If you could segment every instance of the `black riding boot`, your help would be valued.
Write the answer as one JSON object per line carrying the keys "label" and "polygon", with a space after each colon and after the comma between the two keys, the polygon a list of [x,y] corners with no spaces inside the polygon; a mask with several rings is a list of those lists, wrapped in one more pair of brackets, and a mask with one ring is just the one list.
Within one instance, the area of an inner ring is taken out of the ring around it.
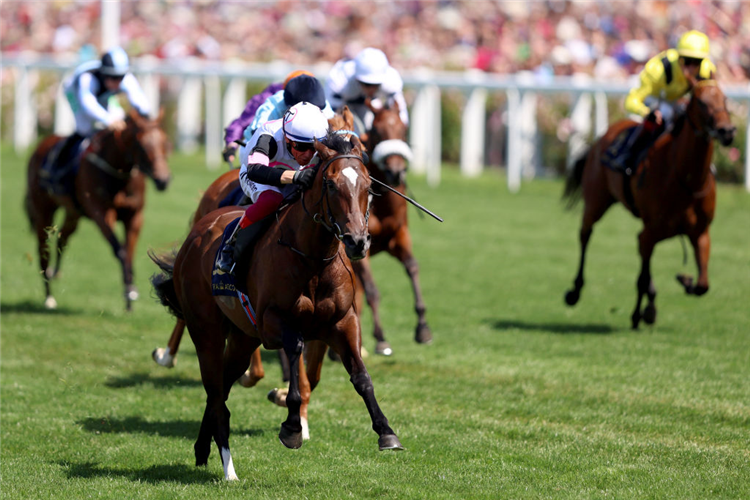
{"label": "black riding boot", "polygon": [[217,269],[225,273],[232,273],[235,261],[234,254],[235,256],[235,245],[237,238],[237,234],[240,229],[239,221],[233,230],[232,234],[226,242],[220,253],[216,265]]}

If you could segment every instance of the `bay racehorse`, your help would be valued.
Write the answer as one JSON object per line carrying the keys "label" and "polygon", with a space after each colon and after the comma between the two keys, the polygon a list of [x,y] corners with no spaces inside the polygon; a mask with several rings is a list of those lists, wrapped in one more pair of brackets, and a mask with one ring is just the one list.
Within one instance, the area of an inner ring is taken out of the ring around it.
{"label": "bay racehorse", "polygon": [[[191,226],[212,211],[218,209],[241,192],[239,180],[239,169],[234,169],[224,173],[213,182],[203,194],[193,218]],[[166,348],[157,347],[152,353],[152,357],[157,364],[170,368],[174,366],[185,327],[184,320],[178,318],[168,341]],[[239,379],[240,384],[248,388],[256,385],[265,375],[260,354],[260,350],[256,350],[251,357],[250,367]],[[329,128],[334,131],[345,130],[352,130],[354,126],[354,118],[348,107],[344,106],[340,113],[329,119]],[[279,352],[285,381],[288,380],[289,374],[288,360],[281,349]],[[279,404],[284,405],[286,390],[282,388],[281,392],[273,392],[272,399]],[[303,403],[302,414],[305,421],[307,417],[307,406]],[[303,393],[303,401],[307,401],[309,397]],[[309,437],[308,430],[304,430],[305,438]]]}
{"label": "bay racehorse", "polygon": [[[63,253],[69,237],[76,229],[81,215],[93,220],[111,246],[121,266],[126,308],[131,311],[131,302],[139,297],[133,281],[133,257],[143,221],[143,209],[145,205],[145,176],[152,177],[159,192],[165,190],[171,177],[167,161],[169,142],[160,124],[164,114],[162,109],[157,119],[151,120],[131,110],[126,119],[126,128],[122,131],[102,131],[96,135],[81,156],[72,192],[65,194],[54,193],[40,186],[40,176],[43,163],[50,152],[63,137],[52,135],[41,141],[29,160],[25,204],[26,212],[37,236],[39,260],[46,295],[45,306],[52,310],[58,305],[51,291],[50,282],[60,271]],[[62,207],[65,212],[64,222],[57,238],[56,251],[50,252],[48,245],[55,212]],[[117,220],[124,224],[125,238],[122,244],[114,233]],[[57,256],[54,269],[49,265],[53,253]]]}
{"label": "bay racehorse", "polygon": [[[229,447],[229,413],[226,403],[231,387],[248,366],[252,352],[261,344],[268,349],[284,349],[290,361],[291,372],[289,392],[286,399],[288,416],[281,426],[279,438],[288,448],[299,448],[302,444],[300,412],[301,397],[299,384],[300,358],[304,341],[319,340],[336,351],[350,375],[350,380],[366,404],[381,450],[403,448],[375,399],[372,382],[360,355],[361,336],[359,319],[354,309],[354,278],[349,261],[363,258],[369,246],[367,219],[370,182],[362,161],[362,150],[358,140],[346,141],[341,136],[329,135],[324,143],[316,143],[315,148],[323,163],[319,166],[313,187],[302,195],[300,200],[277,214],[278,219],[256,243],[251,260],[237,274],[238,284],[245,289],[256,313],[256,326],[252,325],[236,297],[212,297],[211,288],[213,265],[226,226],[243,213],[231,206],[209,213],[194,226],[174,259],[151,255],[163,272],[151,279],[157,294],[176,316],[184,319],[198,356],[207,402],[195,448],[196,465],[206,465],[213,437],[219,449],[226,479],[237,479]],[[325,350],[307,354],[307,375],[319,375]],[[310,379],[313,389],[318,380]]]}
{"label": "bay racehorse", "polygon": [[[637,282],[637,302],[631,317],[632,328],[636,329],[642,319],[648,324],[654,323],[656,318],[656,291],[651,277],[650,262],[656,243],[677,235],[686,234],[693,246],[699,274],[696,282],[689,276],[677,275],[687,294],[702,295],[709,290],[708,265],[710,244],[709,227],[714,215],[716,197],[715,180],[711,167],[714,138],[724,145],[730,145],[737,129],[731,123],[725,97],[715,80],[691,80],[692,94],[684,114],[676,120],[672,132],[661,136],[651,148],[632,176],[626,177],[605,167],[600,160],[613,141],[628,128],[636,124],[626,119],[613,124],[609,129],[576,164],[568,178],[564,195],[573,203],[581,191],[585,205],[580,233],[581,252],[578,272],[572,289],[566,293],[565,300],[568,305],[576,305],[584,282],[583,271],[587,246],[592,233],[592,227],[615,202],[623,203],[635,216],[643,219],[643,228],[638,237],[641,269]],[[641,306],[644,295],[649,299],[643,312]]]}
{"label": "bay racehorse", "polygon": [[[432,335],[426,320],[426,310],[420,286],[418,263],[413,254],[411,237],[408,227],[408,206],[405,199],[374,184],[373,189],[375,196],[373,197],[369,227],[372,240],[368,258],[353,263],[353,267],[364,289],[366,299],[372,311],[373,325],[373,334],[376,340],[375,353],[386,355],[392,354],[392,348],[385,338],[379,313],[380,296],[372,275],[369,258],[383,251],[398,259],[404,267],[411,281],[418,321],[415,332],[415,342],[426,344],[432,342]],[[406,141],[407,126],[400,119],[398,104],[394,102],[389,106],[374,108],[368,101],[368,105],[374,114],[372,126],[363,139],[370,154],[368,169],[372,177],[396,189],[402,194],[406,194],[406,175],[408,162],[411,158],[411,151]]]}

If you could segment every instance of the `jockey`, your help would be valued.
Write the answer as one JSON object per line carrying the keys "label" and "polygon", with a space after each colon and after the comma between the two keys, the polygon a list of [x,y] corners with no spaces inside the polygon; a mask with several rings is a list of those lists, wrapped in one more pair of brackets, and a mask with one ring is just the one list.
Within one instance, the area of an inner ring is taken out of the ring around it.
{"label": "jockey", "polygon": [[[270,97],[283,90],[290,80],[301,75],[306,75],[313,76],[310,72],[303,70],[297,70],[292,72],[288,75],[283,83],[273,83],[269,85],[260,93],[254,96],[247,102],[246,106],[241,115],[230,123],[225,130],[225,147],[222,153],[223,159],[231,164],[234,160],[236,151],[239,146],[238,141],[242,139],[244,130],[254,121],[257,112],[260,106]],[[283,114],[275,118],[280,118]]]}
{"label": "jockey", "polygon": [[365,48],[353,59],[343,59],[335,63],[326,81],[326,96],[336,111],[346,104],[361,122],[359,133],[363,133],[371,128],[373,118],[373,114],[364,104],[366,98],[370,98],[374,106],[382,105],[378,97],[395,101],[398,105],[402,122],[408,126],[409,118],[406,103],[403,94],[403,82],[398,72],[390,65],[386,56],[381,50],[374,48]]}
{"label": "jockey", "polygon": [[217,268],[224,272],[231,272],[236,257],[243,254],[242,241],[237,241],[237,232],[275,212],[283,200],[280,187],[294,183],[304,189],[309,189],[313,184],[316,174],[315,168],[304,168],[310,166],[316,155],[313,141],[323,139],[328,134],[328,122],[322,111],[311,103],[302,102],[293,106],[288,110],[283,119],[267,122],[258,129],[247,144],[240,149],[241,167],[239,177],[242,190],[252,200],[223,249],[217,263]]}
{"label": "jockey", "polygon": [[692,89],[688,79],[711,79],[716,72],[716,68],[709,58],[709,39],[704,33],[693,30],[685,33],[679,40],[675,49],[669,49],[655,56],[647,62],[640,75],[640,86],[631,90],[625,101],[625,109],[644,118],[638,132],[633,133],[627,144],[619,146],[623,149],[613,160],[613,166],[627,170],[633,160],[638,158],[640,152],[648,148],[666,128],[674,117],[674,103]]}
{"label": "jockey", "polygon": [[64,166],[78,150],[83,140],[92,136],[96,131],[96,125],[102,123],[110,130],[123,130],[126,126],[121,114],[108,110],[110,97],[124,92],[131,104],[141,116],[149,116],[150,107],[144,93],[135,77],[129,70],[129,60],[125,51],[118,47],[106,52],[99,61],[91,61],[78,66],[73,75],[63,83],[64,92],[75,116],[76,130],[74,134],[68,137],[57,156],[57,166]]}
{"label": "jockey", "polygon": [[244,139],[246,144],[261,125],[269,121],[281,119],[289,108],[301,102],[308,102],[321,109],[327,119],[333,118],[334,114],[332,107],[326,99],[323,87],[317,79],[307,72],[289,80],[283,89],[268,97],[258,109],[252,122],[244,131]]}

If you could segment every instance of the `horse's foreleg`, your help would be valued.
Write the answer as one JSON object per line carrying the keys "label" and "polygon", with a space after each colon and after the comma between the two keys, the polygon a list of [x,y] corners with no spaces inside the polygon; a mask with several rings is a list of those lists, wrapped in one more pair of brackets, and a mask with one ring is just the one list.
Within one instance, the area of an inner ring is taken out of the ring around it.
{"label": "horse's foreleg", "polygon": [[126,307],[129,312],[132,306],[132,302],[138,299],[139,295],[136,287],[133,283],[133,268],[132,264],[138,239],[143,223],[143,211],[135,211],[131,217],[124,218],[125,232],[125,252],[124,257],[121,261],[123,265],[123,280],[125,291]]}
{"label": "horse's foreleg", "polygon": [[174,367],[176,361],[176,357],[185,327],[185,322],[181,319],[177,319],[166,348],[156,348],[152,353],[152,357],[157,364],[170,368]]}
{"label": "horse's foreleg", "polygon": [[352,265],[357,277],[364,288],[365,296],[372,313],[373,329],[373,335],[376,340],[376,346],[375,350],[376,354],[388,355],[392,355],[392,349],[389,343],[385,340],[379,313],[380,296],[371,272],[369,257],[359,261],[353,262]]}
{"label": "horse's foreleg", "polygon": [[238,330],[233,328],[229,336],[226,348],[224,354],[224,393],[225,399],[227,399],[232,385],[241,378],[251,361],[251,357],[257,352],[261,342],[259,338],[251,337]]}
{"label": "horse's foreleg", "polygon": [[331,347],[337,350],[343,364],[350,376],[350,380],[357,392],[363,400],[371,417],[373,430],[378,434],[379,438],[378,442],[380,450],[392,449],[399,450],[404,449],[399,440],[379,406],[375,397],[372,381],[361,357],[360,332],[360,326],[355,313],[352,309],[349,314],[336,325]]}
{"label": "horse's foreleg", "polygon": [[656,313],[656,309],[652,299],[655,298],[656,292],[652,282],[650,270],[650,261],[655,243],[650,234],[644,229],[639,235],[639,248],[642,264],[641,271],[637,283],[637,299],[636,306],[631,316],[632,328],[637,329],[642,318],[641,309],[642,300],[644,295],[649,294],[649,309],[654,310],[648,312],[649,317],[652,313],[655,320]]}
{"label": "horse's foreleg", "polygon": [[279,439],[286,447],[294,449],[300,448],[302,444],[302,428],[300,414],[301,399],[299,375],[300,369],[300,358],[304,344],[301,336],[299,332],[289,329],[285,329],[282,334],[283,346],[285,353],[289,359],[290,367],[290,384],[286,399],[286,405],[288,409],[288,416],[285,422],[282,423],[279,435]]}
{"label": "horse's foreleg", "polygon": [[705,294],[709,290],[708,269],[708,265],[710,250],[710,237],[707,227],[706,230],[695,238],[691,238],[691,242],[693,246],[699,275],[695,286],[692,293],[698,296]]}

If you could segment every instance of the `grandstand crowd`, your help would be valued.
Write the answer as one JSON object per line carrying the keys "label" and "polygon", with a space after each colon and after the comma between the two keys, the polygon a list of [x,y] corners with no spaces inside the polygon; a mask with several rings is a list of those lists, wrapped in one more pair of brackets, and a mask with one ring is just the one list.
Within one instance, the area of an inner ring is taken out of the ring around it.
{"label": "grandstand crowd", "polygon": [[[364,46],[382,47],[394,67],[402,69],[423,67],[441,70],[477,70],[505,74],[529,71],[540,77],[581,73],[605,80],[625,79],[638,72],[650,57],[674,44],[682,33],[693,28],[707,34],[711,41],[711,55],[722,83],[739,84],[750,82],[750,2],[734,0],[637,1],[603,0],[569,1],[399,1],[387,2],[313,1],[294,2],[287,0],[252,2],[216,0],[130,0],[121,2],[121,44],[132,57],[149,55],[163,59],[183,60],[188,57],[217,60],[268,61],[283,60],[296,65],[307,65],[354,55]],[[52,55],[85,55],[86,50],[95,52],[100,38],[100,3],[87,0],[59,0],[36,2],[11,0],[0,3],[1,52],[7,54],[28,51]]]}

